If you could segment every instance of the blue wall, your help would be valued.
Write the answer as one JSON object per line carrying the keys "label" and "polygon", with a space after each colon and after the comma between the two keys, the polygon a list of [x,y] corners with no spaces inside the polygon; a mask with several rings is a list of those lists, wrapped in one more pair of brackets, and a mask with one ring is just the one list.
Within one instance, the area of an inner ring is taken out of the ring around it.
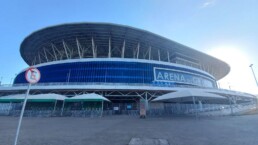
{"label": "blue wall", "polygon": [[[149,84],[157,86],[169,86],[182,85],[186,84],[181,82],[161,81],[157,81],[159,80],[154,81],[154,67],[162,68],[167,69],[177,70],[191,73],[191,76],[200,78],[207,81],[211,82],[212,86],[205,86],[208,87],[216,87],[216,82],[213,78],[208,75],[201,72],[189,69],[169,65],[157,64],[153,63],[135,62],[113,61],[87,61],[85,62],[81,62],[63,63],[48,65],[37,67],[41,73],[41,78],[39,83],[60,82],[96,82],[119,83],[132,83]],[[24,78],[25,72],[21,72],[15,79],[14,84],[26,83],[25,76]]]}

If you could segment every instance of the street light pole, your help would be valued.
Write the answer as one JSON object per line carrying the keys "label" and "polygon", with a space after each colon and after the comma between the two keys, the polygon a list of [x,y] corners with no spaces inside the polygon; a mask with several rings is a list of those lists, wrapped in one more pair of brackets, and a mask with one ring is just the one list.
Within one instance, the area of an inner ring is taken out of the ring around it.
{"label": "street light pole", "polygon": [[251,68],[255,81],[257,86],[258,86],[258,83],[254,72],[252,67],[253,65],[252,63],[249,67]]}
{"label": "street light pole", "polygon": [[0,80],[0,84],[1,86],[2,82],[3,77],[1,77]]}

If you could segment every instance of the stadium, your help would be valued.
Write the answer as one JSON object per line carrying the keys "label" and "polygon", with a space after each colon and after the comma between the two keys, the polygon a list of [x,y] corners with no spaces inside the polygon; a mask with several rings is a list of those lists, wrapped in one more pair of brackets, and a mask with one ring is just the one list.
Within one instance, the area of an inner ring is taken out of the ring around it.
{"label": "stadium", "polygon": [[[25,38],[20,47],[20,53],[23,59],[28,65],[36,68],[40,71],[41,77],[39,82],[31,86],[30,95],[41,95],[40,99],[32,101],[28,103],[27,110],[34,110],[30,108],[40,107],[53,106],[55,111],[72,110],[85,110],[85,106],[95,106],[100,107],[101,103],[93,99],[89,101],[82,99],[65,103],[65,99],[52,99],[52,102],[42,101],[51,94],[63,96],[69,99],[81,95],[89,94],[101,96],[106,100],[101,107],[102,112],[111,114],[138,113],[142,102],[144,102],[145,108],[154,114],[158,111],[164,112],[190,114],[197,111],[207,112],[221,109],[230,108],[232,114],[232,107],[241,110],[241,108],[251,108],[256,106],[256,97],[251,94],[228,90],[219,89],[216,82],[226,76],[230,71],[230,66],[226,63],[216,58],[148,31],[127,26],[108,23],[73,23],[48,27],[37,31]],[[22,100],[17,102],[19,95],[26,92],[28,84],[25,78],[25,74],[26,68],[19,73],[11,86],[3,85],[0,88],[0,99],[2,108],[9,108],[8,111],[13,110]]]}

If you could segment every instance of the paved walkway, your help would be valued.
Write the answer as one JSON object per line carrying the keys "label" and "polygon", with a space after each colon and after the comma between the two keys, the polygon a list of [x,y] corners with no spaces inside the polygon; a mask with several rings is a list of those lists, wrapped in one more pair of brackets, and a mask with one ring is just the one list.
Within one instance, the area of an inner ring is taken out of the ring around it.
{"label": "paved walkway", "polygon": [[[119,116],[99,118],[24,118],[19,139],[19,145],[65,145],[63,144],[72,145],[128,145],[132,138],[147,138],[166,139],[170,145],[249,145],[258,143],[258,115],[244,115],[246,116],[241,116],[209,118],[201,118],[199,121],[194,118],[158,118],[144,119],[132,118],[124,116]],[[18,117],[0,117],[0,145],[8,145],[13,144],[16,129],[18,121]]]}
{"label": "paved walkway", "polygon": [[165,139],[149,138],[132,138],[129,143],[128,145],[169,145],[168,141]]}

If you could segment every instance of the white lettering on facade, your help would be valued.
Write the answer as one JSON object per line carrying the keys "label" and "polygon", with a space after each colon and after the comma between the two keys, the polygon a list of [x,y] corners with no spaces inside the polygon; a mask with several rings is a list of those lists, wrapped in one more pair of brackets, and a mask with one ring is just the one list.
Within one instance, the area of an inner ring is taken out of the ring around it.
{"label": "white lettering on facade", "polygon": [[185,82],[185,79],[183,75],[181,75],[181,82]]}
{"label": "white lettering on facade", "polygon": [[172,82],[174,79],[174,77],[173,73],[170,73],[169,76],[171,77],[169,77]]}
{"label": "white lettering on facade", "polygon": [[179,76],[181,75],[177,74],[173,73],[175,74],[173,75],[175,80],[177,81],[181,80],[179,79],[180,77]]}
{"label": "white lettering on facade", "polygon": [[158,76],[157,79],[159,80],[163,80],[163,76],[161,72],[158,72]]}
{"label": "white lettering on facade", "polygon": [[184,83],[192,84],[200,86],[204,86],[211,87],[213,86],[211,81],[206,80],[201,78],[202,77],[197,77],[192,75],[180,73],[169,71],[156,71],[155,69],[156,73],[156,80],[165,81],[179,82]]}
{"label": "white lettering on facade", "polygon": [[168,78],[169,75],[166,71],[164,74],[164,78],[165,80],[169,80],[169,76]]}

